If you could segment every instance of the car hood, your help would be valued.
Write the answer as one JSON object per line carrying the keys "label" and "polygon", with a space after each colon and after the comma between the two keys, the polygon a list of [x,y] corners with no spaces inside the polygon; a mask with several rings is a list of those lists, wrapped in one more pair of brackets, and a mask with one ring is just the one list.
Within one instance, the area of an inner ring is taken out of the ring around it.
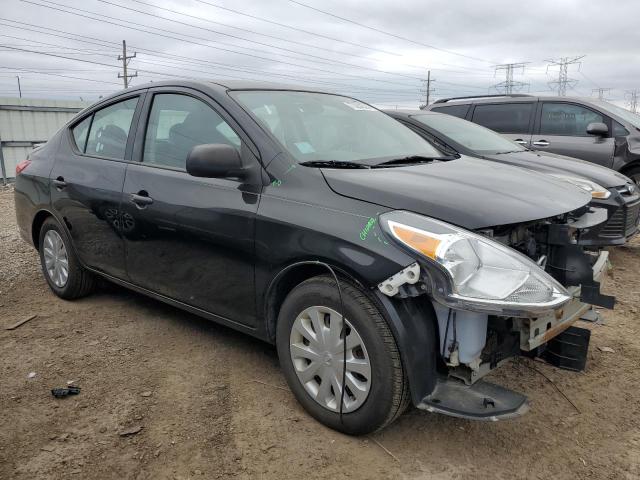
{"label": "car hood", "polygon": [[401,167],[370,169],[321,169],[331,189],[338,194],[394,209],[408,210],[435,218],[469,229],[475,229],[537,220],[565,213],[587,205],[592,198],[587,192],[566,182],[533,171],[464,156],[455,160]]}
{"label": "car hood", "polygon": [[606,188],[614,187],[624,185],[630,181],[625,176],[611,169],[590,162],[552,153],[529,151],[502,154],[484,155],[484,158],[505,164],[523,167],[543,173],[551,174],[556,173],[580,177],[590,180]]}

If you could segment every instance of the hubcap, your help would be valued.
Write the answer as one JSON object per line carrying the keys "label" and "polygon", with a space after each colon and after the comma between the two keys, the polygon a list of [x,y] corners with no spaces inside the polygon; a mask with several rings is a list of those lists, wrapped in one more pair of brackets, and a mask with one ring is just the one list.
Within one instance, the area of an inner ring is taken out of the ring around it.
{"label": "hubcap", "polygon": [[43,244],[44,249],[43,254],[45,265],[45,269],[50,279],[57,287],[61,288],[66,285],[68,278],[68,255],[62,239],[58,232],[54,230],[50,230],[46,232]]}
{"label": "hubcap", "polygon": [[309,395],[319,404],[332,411],[339,411],[344,361],[343,343],[346,335],[346,357],[345,390],[343,412],[352,412],[359,408],[367,398],[371,385],[371,370],[370,361],[363,340],[353,326],[347,321],[344,329],[341,314],[327,307],[313,305],[300,313],[294,322],[290,336],[290,354],[298,378]]}

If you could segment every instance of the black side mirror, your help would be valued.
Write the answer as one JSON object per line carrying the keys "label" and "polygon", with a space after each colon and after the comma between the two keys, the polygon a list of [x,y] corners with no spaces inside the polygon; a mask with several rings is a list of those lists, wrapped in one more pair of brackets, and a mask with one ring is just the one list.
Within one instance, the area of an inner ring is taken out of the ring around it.
{"label": "black side mirror", "polygon": [[231,178],[229,177],[242,178],[245,173],[242,167],[242,163],[240,155],[237,149],[227,144],[201,144],[193,147],[189,153],[186,162],[186,169],[189,174],[196,177],[213,178]]}
{"label": "black side mirror", "polygon": [[608,133],[608,128],[606,124],[604,123],[599,122],[596,122],[588,124],[587,129],[587,134],[599,136],[606,136]]}

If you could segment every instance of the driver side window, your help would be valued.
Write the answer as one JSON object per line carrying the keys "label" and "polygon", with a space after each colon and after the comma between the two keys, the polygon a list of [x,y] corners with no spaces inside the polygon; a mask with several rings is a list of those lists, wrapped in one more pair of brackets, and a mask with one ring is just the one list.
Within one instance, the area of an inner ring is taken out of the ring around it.
{"label": "driver side window", "polygon": [[191,96],[179,94],[155,94],[146,130],[143,157],[143,163],[185,169],[186,159],[191,149],[195,146],[203,144],[226,144],[240,149],[241,141],[239,137],[233,130],[209,105]]}

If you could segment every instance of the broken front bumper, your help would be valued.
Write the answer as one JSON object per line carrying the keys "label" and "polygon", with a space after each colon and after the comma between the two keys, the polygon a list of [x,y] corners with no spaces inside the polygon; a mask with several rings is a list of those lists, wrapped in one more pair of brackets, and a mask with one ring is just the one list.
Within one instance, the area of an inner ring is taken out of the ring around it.
{"label": "broken front bumper", "polygon": [[[581,286],[567,288],[572,295],[572,299],[562,307],[545,315],[535,318],[519,318],[515,320],[519,325],[521,350],[530,351],[544,344],[568,328],[591,308],[591,304],[582,301],[583,294]],[[601,285],[607,271],[609,251],[602,251],[592,268],[593,272],[593,281]]]}

